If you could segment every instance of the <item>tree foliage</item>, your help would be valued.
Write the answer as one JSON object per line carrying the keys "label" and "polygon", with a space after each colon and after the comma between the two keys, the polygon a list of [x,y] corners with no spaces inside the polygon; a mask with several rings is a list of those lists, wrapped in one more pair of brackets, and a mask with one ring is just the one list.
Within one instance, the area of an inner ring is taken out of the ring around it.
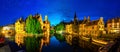
{"label": "tree foliage", "polygon": [[35,18],[31,17],[33,16],[32,15],[28,16],[28,18],[26,20],[26,31],[27,33],[38,34],[42,32],[41,26],[39,21]]}
{"label": "tree foliage", "polygon": [[65,28],[64,22],[63,24],[62,22],[60,23],[55,26],[55,30],[58,31],[66,29]]}
{"label": "tree foliage", "polygon": [[54,30],[50,30],[50,34],[54,34]]}

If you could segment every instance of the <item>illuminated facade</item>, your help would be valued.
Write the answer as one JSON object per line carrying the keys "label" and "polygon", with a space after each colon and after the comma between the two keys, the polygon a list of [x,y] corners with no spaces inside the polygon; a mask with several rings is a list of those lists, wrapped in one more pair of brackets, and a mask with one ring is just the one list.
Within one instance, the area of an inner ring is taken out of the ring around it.
{"label": "illuminated facade", "polygon": [[45,44],[49,44],[49,40],[50,32],[50,22],[48,20],[48,16],[46,14],[45,19],[45,21],[42,21],[42,16],[38,14],[33,17],[37,19],[38,19],[39,23],[40,22],[42,30],[43,30],[43,34],[44,36],[43,40]]}
{"label": "illuminated facade", "polygon": [[73,33],[72,30],[72,23],[71,25],[70,23],[66,25],[66,33],[72,34]]}
{"label": "illuminated facade", "polygon": [[15,35],[15,32],[14,25],[10,25],[12,26],[5,26],[2,28],[2,32],[3,36],[7,37],[5,38],[10,38],[10,37]]}
{"label": "illuminated facade", "polygon": [[[85,32],[84,30],[85,34],[86,35],[90,36],[88,35],[96,37],[101,34],[105,34],[105,30],[103,18],[104,17],[100,17],[100,19],[93,21],[89,21],[91,22],[86,23],[85,28]],[[84,34],[84,33],[83,32],[83,34]]]}
{"label": "illuminated facade", "polygon": [[50,21],[49,23],[48,18],[49,17],[45,16],[45,20],[43,24],[43,32],[44,38],[43,39],[45,44],[49,44],[49,43],[50,39],[49,41],[50,37]]}
{"label": "illuminated facade", "polygon": [[84,20],[80,20],[78,21],[75,15],[74,20],[74,21],[67,24],[66,25],[66,33],[72,34],[76,34],[75,33],[79,35],[86,36],[90,36],[88,35],[92,36],[96,36],[95,37],[101,34],[107,33],[103,30],[105,29],[104,24],[103,17],[100,17],[100,19],[94,21],[90,21],[90,17],[88,15],[88,18],[84,17]]}
{"label": "illuminated facade", "polygon": [[43,28],[42,26],[43,34],[43,38],[41,39],[40,50],[41,52],[42,48],[42,47],[45,43],[46,47],[50,42],[50,22],[48,20],[48,16],[45,16],[45,21],[43,23]]}
{"label": "illuminated facade", "polygon": [[15,37],[15,41],[18,45],[19,46],[24,43],[25,31],[25,23],[22,19],[21,17],[20,19],[15,22],[15,29],[16,33]]}
{"label": "illuminated facade", "polygon": [[108,33],[120,33],[120,18],[115,18],[111,20],[108,20],[107,23],[107,29]]}
{"label": "illuminated facade", "polygon": [[87,20],[86,16],[84,16],[84,20],[80,22],[82,23],[79,25],[79,31],[80,29],[79,34],[84,36],[84,35],[88,34],[86,32],[86,24],[90,22],[90,18],[89,15]]}
{"label": "illuminated facade", "polygon": [[79,25],[79,22],[77,18],[76,14],[75,12],[74,21],[72,21],[68,23],[66,23],[65,29],[66,33],[71,34],[75,34],[75,35],[79,33],[79,27],[78,29]]}

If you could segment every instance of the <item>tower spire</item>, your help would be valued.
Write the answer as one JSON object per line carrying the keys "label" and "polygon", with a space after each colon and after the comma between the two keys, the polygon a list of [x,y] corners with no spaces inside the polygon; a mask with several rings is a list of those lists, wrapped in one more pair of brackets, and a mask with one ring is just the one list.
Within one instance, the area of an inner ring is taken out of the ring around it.
{"label": "tower spire", "polygon": [[74,24],[77,24],[78,23],[78,19],[77,18],[76,12],[75,11],[74,20]]}
{"label": "tower spire", "polygon": [[76,19],[77,18],[76,13],[75,11],[74,19]]}

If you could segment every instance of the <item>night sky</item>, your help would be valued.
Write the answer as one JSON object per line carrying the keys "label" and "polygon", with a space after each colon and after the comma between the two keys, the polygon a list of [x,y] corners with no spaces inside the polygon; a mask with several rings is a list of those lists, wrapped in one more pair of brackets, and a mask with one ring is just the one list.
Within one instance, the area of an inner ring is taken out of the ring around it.
{"label": "night sky", "polygon": [[15,21],[21,17],[25,18],[24,19],[31,14],[35,15],[37,13],[41,14],[43,19],[44,19],[44,16],[47,15],[48,15],[48,18],[52,25],[58,24],[59,22],[65,20],[63,21],[68,21],[72,20],[75,12],[77,13],[78,18],[82,20],[84,16],[91,16],[91,20],[95,20],[102,16],[103,16],[105,21],[108,19],[110,19],[117,16],[120,16],[120,0],[0,0],[0,26],[1,26],[14,23]]}

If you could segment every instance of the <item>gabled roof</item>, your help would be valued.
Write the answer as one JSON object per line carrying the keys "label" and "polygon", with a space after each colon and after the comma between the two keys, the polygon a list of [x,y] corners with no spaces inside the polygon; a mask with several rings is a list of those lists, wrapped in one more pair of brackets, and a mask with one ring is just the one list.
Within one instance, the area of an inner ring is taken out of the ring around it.
{"label": "gabled roof", "polygon": [[114,18],[107,21],[107,23],[112,23],[112,21],[113,19],[115,23],[119,22],[120,18],[120,17],[116,17],[118,18]]}
{"label": "gabled roof", "polygon": [[85,25],[89,26],[93,25],[97,25],[99,21],[100,20],[97,20],[89,22]]}
{"label": "gabled roof", "polygon": [[24,23],[24,20],[21,18],[17,20],[17,22]]}
{"label": "gabled roof", "polygon": [[82,24],[86,24],[88,21],[87,20],[83,20]]}
{"label": "gabled roof", "polygon": [[82,24],[84,21],[85,20],[79,20],[79,24]]}

